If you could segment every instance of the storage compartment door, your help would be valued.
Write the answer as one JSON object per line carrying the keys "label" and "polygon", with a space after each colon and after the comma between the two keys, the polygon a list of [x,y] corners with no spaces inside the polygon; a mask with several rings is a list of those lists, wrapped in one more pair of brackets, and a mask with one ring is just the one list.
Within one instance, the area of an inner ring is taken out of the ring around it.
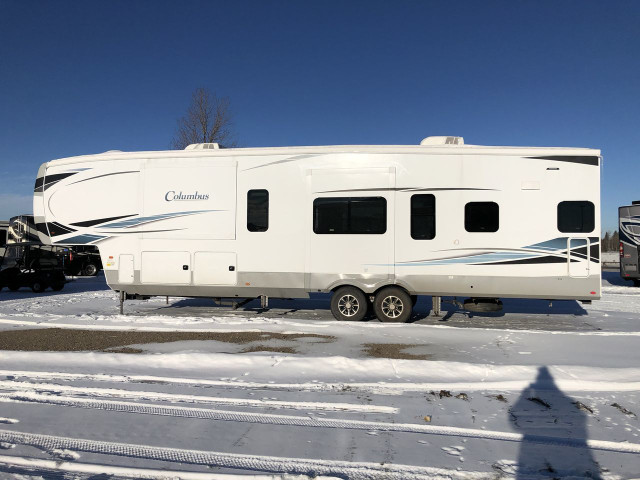
{"label": "storage compartment door", "polygon": [[196,252],[194,255],[194,285],[236,285],[237,281],[237,277],[236,254],[223,252]]}
{"label": "storage compartment door", "polygon": [[189,285],[191,282],[190,252],[185,252],[148,251],[142,252],[141,265],[141,284]]}
{"label": "storage compartment door", "polygon": [[118,283],[123,284],[132,284],[134,281],[134,256],[130,254],[121,254],[119,257],[118,280]]}

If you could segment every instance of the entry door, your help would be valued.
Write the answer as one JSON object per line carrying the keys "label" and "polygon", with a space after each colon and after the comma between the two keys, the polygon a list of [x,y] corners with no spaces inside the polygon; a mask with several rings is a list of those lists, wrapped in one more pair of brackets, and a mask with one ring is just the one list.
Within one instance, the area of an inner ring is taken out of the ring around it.
{"label": "entry door", "polygon": [[588,277],[590,269],[590,242],[588,238],[568,238],[568,262],[569,276],[574,277]]}
{"label": "entry door", "polygon": [[[334,282],[339,280],[356,279],[369,284],[388,280],[394,273],[394,256],[393,249],[394,233],[395,169],[391,167],[371,168],[315,169],[310,171],[310,194],[308,202],[308,230],[310,238],[307,260],[308,288],[319,289],[328,288]],[[376,217],[380,215],[380,197],[386,202],[386,228],[384,233],[372,233],[346,234],[326,232],[317,234],[314,228],[314,200],[319,205],[331,198],[342,199],[356,199],[351,212],[363,206],[362,197],[375,197],[379,200],[372,202]]]}

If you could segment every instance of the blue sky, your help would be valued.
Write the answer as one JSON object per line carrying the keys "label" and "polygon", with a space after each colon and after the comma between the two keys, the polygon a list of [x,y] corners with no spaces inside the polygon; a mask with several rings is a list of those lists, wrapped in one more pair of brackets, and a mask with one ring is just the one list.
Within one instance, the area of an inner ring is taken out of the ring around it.
{"label": "blue sky", "polygon": [[602,204],[603,229],[616,229],[617,206],[640,198],[640,165],[638,154],[640,119],[640,1],[317,1],[172,1],[48,2],[0,0],[0,175],[4,180],[0,194],[0,219],[29,210],[32,187],[38,165],[53,158],[112,150],[166,149],[194,88],[202,86],[230,99],[241,146],[348,144],[416,144],[427,135],[461,135],[467,143],[498,145],[576,146],[603,149]]}

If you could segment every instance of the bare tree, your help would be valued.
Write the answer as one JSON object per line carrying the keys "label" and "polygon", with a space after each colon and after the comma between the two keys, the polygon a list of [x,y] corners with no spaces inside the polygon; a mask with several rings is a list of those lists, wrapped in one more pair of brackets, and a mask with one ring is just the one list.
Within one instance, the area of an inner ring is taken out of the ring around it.
{"label": "bare tree", "polygon": [[178,120],[177,130],[171,143],[171,149],[183,149],[190,144],[199,143],[218,143],[222,149],[237,146],[234,138],[232,116],[230,110],[230,103],[228,97],[218,97],[205,88],[198,88],[193,92],[191,102],[185,115]]}

